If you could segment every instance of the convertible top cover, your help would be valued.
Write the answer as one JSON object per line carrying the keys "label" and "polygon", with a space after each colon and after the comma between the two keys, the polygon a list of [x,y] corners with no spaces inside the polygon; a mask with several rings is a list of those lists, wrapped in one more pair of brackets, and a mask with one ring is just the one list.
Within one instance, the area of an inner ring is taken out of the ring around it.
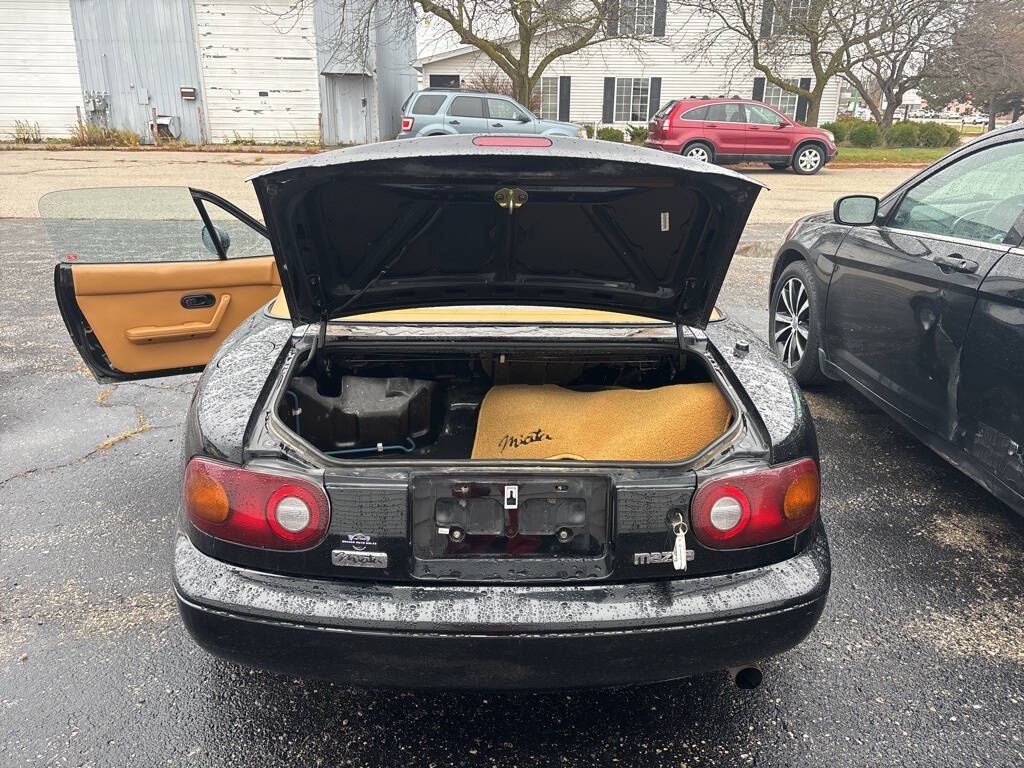
{"label": "convertible top cover", "polygon": [[253,177],[295,325],[361,312],[414,307],[494,304],[580,307],[631,313],[703,327],[707,322],[740,236],[762,185],[737,173],[662,152],[601,141],[554,137],[549,141],[515,141],[523,137],[444,136],[363,146],[300,159]]}

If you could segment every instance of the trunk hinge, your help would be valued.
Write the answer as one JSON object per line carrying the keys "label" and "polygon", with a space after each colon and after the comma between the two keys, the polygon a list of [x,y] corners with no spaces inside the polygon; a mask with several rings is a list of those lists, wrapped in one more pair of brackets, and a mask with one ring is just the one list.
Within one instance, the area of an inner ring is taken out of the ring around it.
{"label": "trunk hinge", "polygon": [[319,321],[317,334],[310,349],[309,354],[298,372],[303,373],[316,362],[318,371],[326,373],[326,367],[320,354],[325,345],[328,320],[327,303],[323,291],[321,280],[319,274],[310,274],[307,279],[310,286],[314,307],[319,313]]}
{"label": "trunk hinge", "polygon": [[691,349],[703,353],[707,351],[708,345],[708,337],[704,331],[680,323],[677,327],[677,336],[679,345],[681,349]]}

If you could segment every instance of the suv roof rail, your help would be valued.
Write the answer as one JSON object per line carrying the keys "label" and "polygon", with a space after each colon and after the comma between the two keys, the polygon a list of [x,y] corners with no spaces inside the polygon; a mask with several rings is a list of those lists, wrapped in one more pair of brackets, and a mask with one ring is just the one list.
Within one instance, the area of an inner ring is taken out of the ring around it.
{"label": "suv roof rail", "polygon": [[[450,91],[472,93],[478,93],[483,94],[488,92],[482,89],[461,87],[452,87],[430,86],[423,89],[425,91]],[[500,95],[499,93],[494,95]]]}

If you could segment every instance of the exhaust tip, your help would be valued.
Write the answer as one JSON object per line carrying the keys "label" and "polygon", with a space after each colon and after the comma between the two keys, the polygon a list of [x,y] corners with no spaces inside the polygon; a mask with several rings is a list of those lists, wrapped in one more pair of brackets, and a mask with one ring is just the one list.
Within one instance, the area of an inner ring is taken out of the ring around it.
{"label": "exhaust tip", "polygon": [[731,668],[728,671],[730,677],[738,688],[746,690],[750,690],[758,687],[761,683],[763,679],[763,674],[760,668],[754,664],[741,667]]}

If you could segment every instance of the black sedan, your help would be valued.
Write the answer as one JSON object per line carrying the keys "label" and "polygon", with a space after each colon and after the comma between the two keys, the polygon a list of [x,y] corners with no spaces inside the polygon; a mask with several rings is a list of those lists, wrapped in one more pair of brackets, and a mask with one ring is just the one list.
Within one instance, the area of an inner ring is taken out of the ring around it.
{"label": "black sedan", "polygon": [[[177,260],[101,263],[110,246],[145,223],[126,211],[147,196],[81,191],[88,210],[113,209],[96,223],[98,247],[69,244],[55,275],[58,302],[76,346],[98,380],[113,381],[204,369],[187,420],[173,580],[183,620],[199,645],[227,659],[286,672],[372,686],[547,688],[649,682],[731,667],[740,685],[759,683],[756,661],[800,643],[821,615],[830,582],[829,550],[820,516],[817,444],[806,406],[791,377],[751,331],[714,315],[714,302],[760,185],[739,174],[662,152],[558,137],[464,136],[364,146],[295,161],[253,178],[266,226],[213,195],[191,190],[195,224],[183,221],[187,205],[153,204],[139,256]],[[66,218],[50,227],[58,237],[87,237],[91,225],[63,198],[47,205]],[[182,260],[202,235],[209,258]],[[169,231],[172,248],[154,242]],[[245,241],[247,258],[230,256]],[[264,239],[262,253],[245,231]]]}
{"label": "black sedan", "polygon": [[831,212],[811,215],[795,223],[776,256],[771,279],[769,337],[780,357],[802,384],[814,385],[830,377],[848,382],[940,454],[1020,513],[1024,513],[1024,166],[1024,125],[1015,124],[977,139],[919,173],[881,199],[857,194],[839,199]]}

